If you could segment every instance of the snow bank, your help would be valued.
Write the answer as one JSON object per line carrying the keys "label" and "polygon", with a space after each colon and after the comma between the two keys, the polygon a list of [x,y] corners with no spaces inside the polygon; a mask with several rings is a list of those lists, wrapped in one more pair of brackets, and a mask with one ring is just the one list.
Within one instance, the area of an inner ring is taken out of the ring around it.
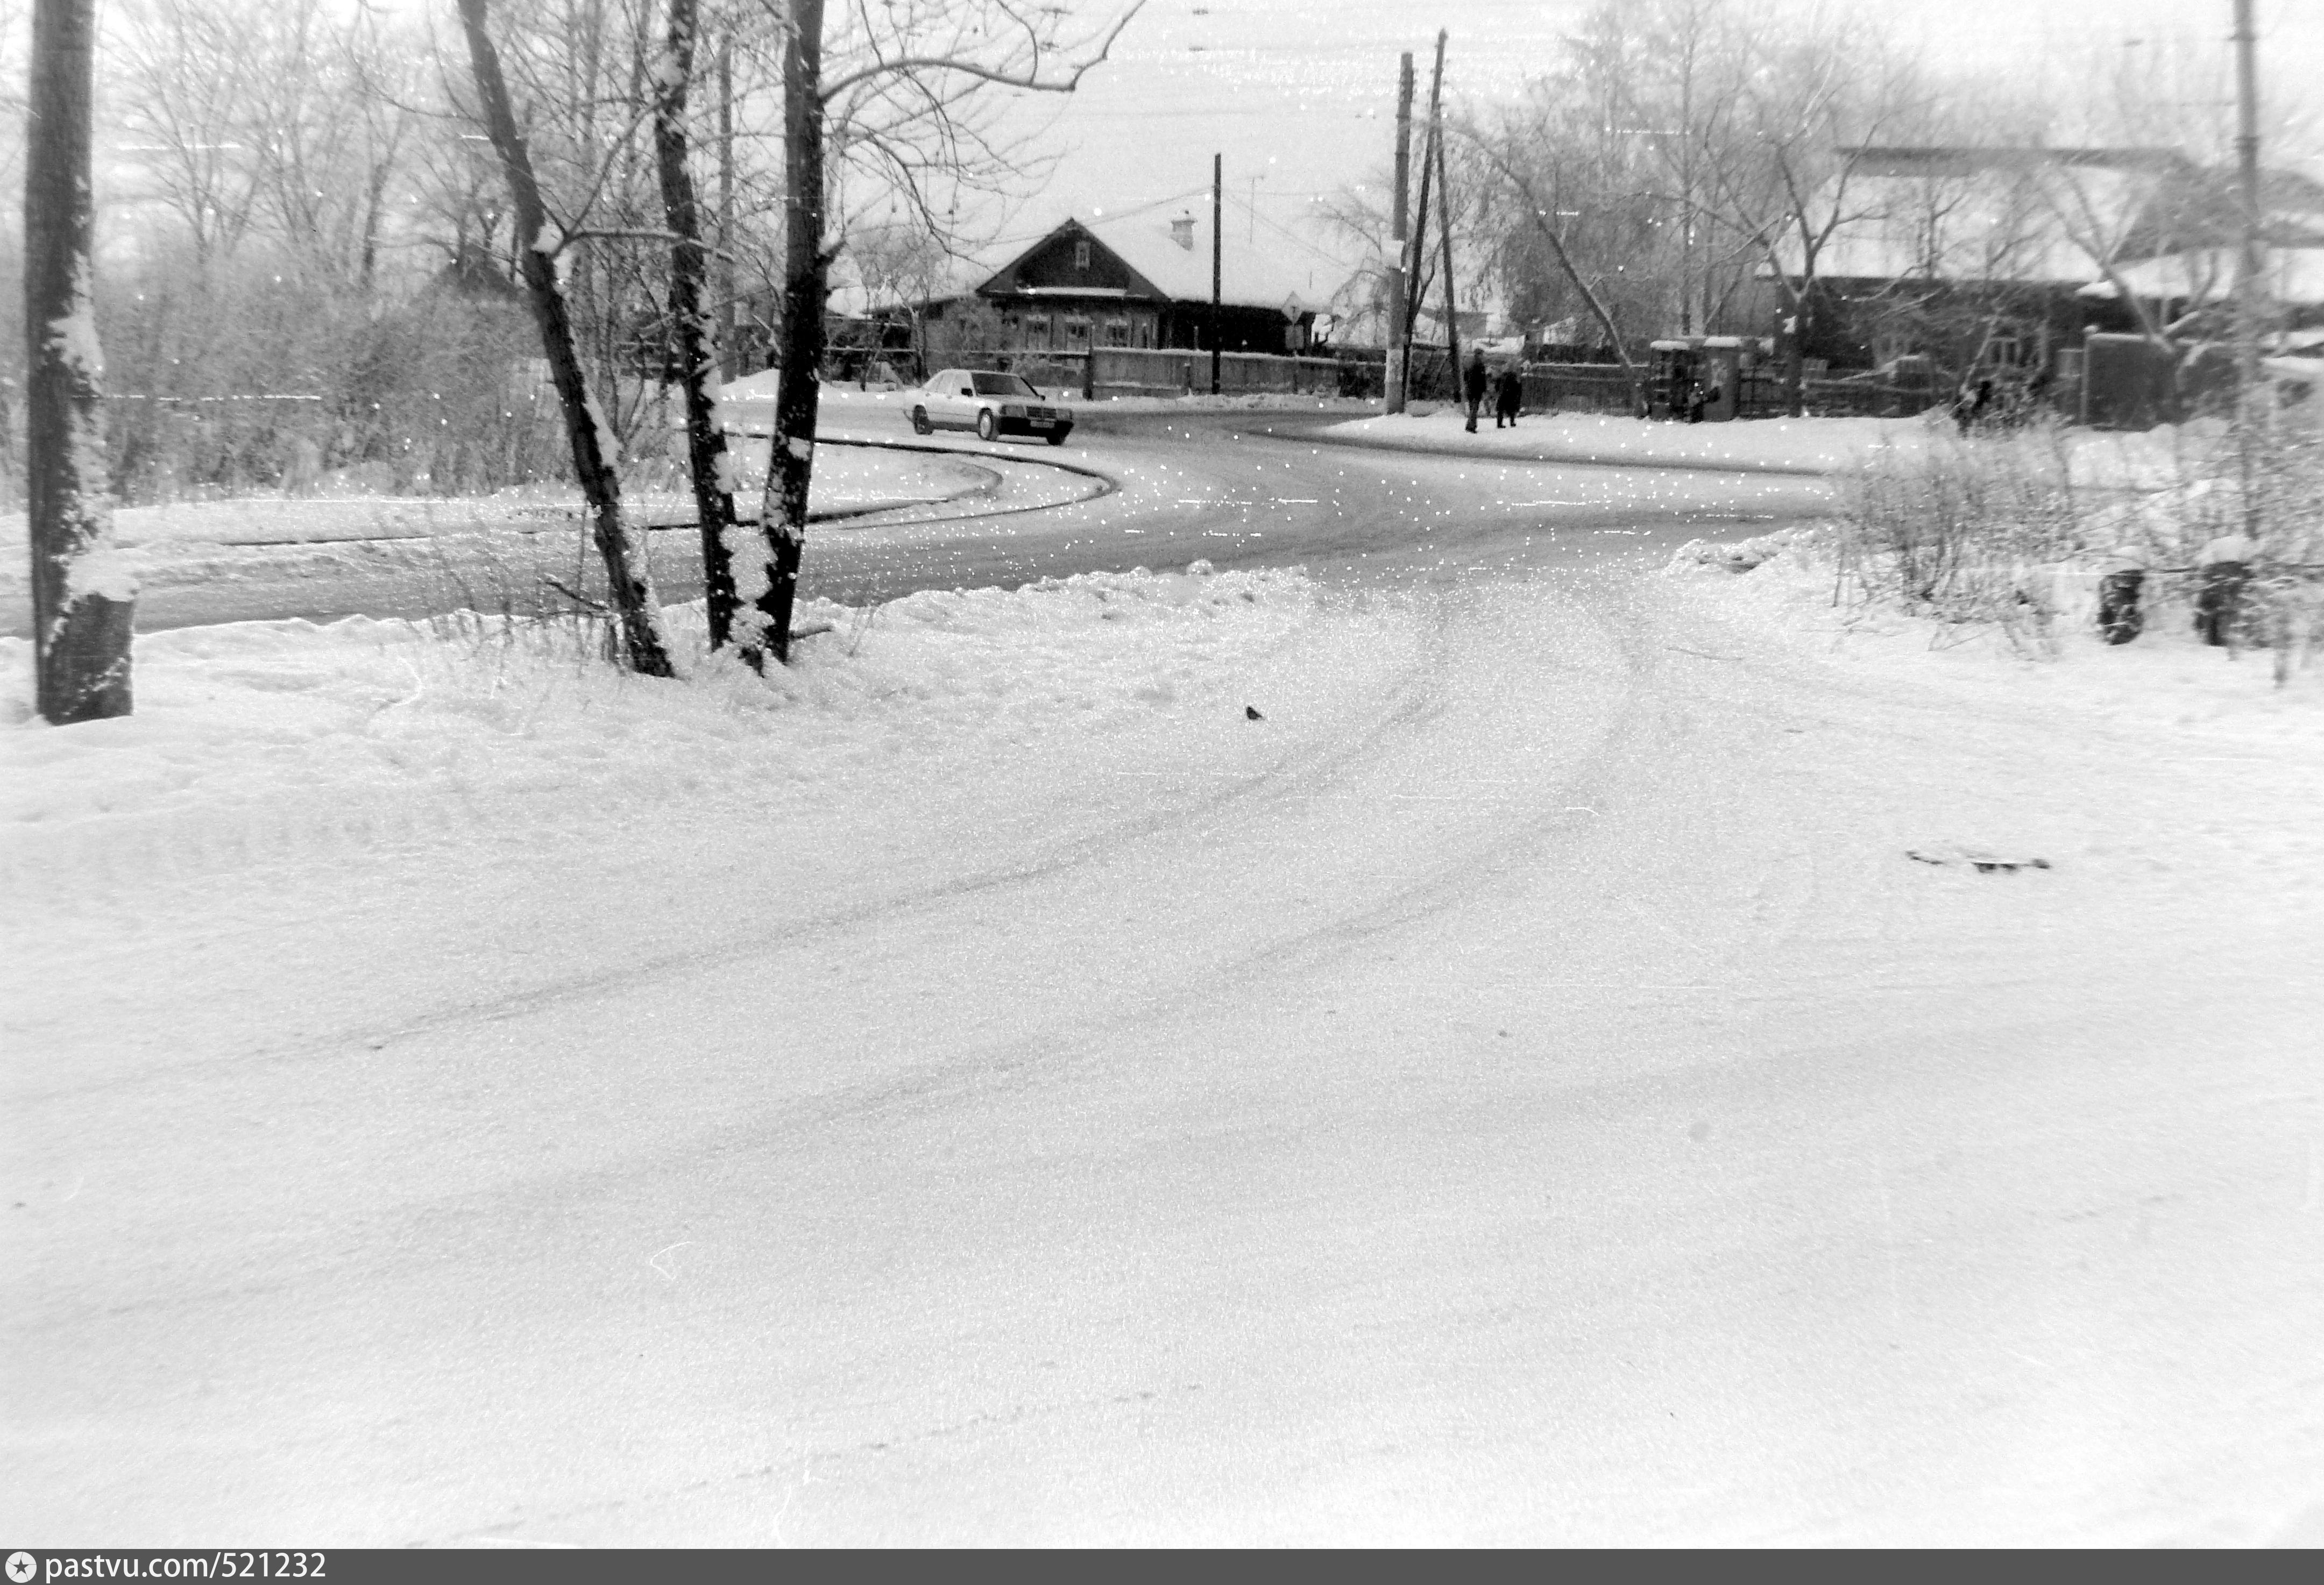
{"label": "snow bank", "polygon": [[[121,567],[152,587],[233,579],[259,567],[277,574],[372,567],[384,561],[426,567],[439,565],[439,547],[457,543],[465,558],[516,554],[528,539],[548,535],[577,539],[583,532],[579,493],[568,485],[547,484],[506,490],[484,497],[399,497],[367,493],[182,501],[115,510],[113,520]],[[826,517],[943,502],[994,488],[995,475],[971,463],[918,454],[856,447],[826,447],[819,453],[809,511]],[[639,524],[693,521],[691,487],[675,469],[630,469],[624,504]],[[26,514],[0,513],[0,601],[24,601],[28,562]],[[747,447],[729,462],[744,502],[754,507],[765,476],[765,446]]]}
{"label": "snow bank", "polygon": [[[643,822],[709,822],[779,799],[810,825],[822,816],[908,838],[952,819],[1009,819],[1028,784],[1053,800],[1120,792],[1119,774],[1162,757],[1223,774],[1345,724],[1411,649],[1409,616],[1324,594],[1296,572],[1210,574],[1203,563],[1190,573],[1095,575],[1005,590],[923,593],[866,610],[816,602],[800,608],[795,665],[761,678],[728,657],[703,654],[700,613],[671,608],[684,680],[645,679],[604,665],[598,628],[469,614],[430,621],[253,622],[141,636],[134,716],[59,730],[33,718],[30,644],[0,640],[0,874],[20,904],[69,908],[132,878],[303,860],[337,847],[530,848]],[[1242,714],[1252,699],[1286,723],[1255,730]]]}
{"label": "snow bank", "polygon": [[[1795,650],[1911,688],[1933,687],[1989,698],[1997,710],[2039,700],[2063,705],[2084,721],[2127,726],[2163,748],[2181,727],[2299,751],[2313,761],[2324,786],[2324,669],[2312,663],[2296,668],[2287,687],[2274,687],[2270,654],[2250,650],[2235,657],[2200,642],[2176,603],[2153,610],[2144,633],[2126,646],[2107,645],[2090,620],[2096,601],[2083,580],[2064,580],[2041,650],[1997,623],[1946,622],[1865,603],[1834,567],[1823,530],[1803,528],[1736,542],[1694,541],[1674,553],[1665,576],[1729,620],[1744,622]],[[2273,816],[2289,830],[2308,825],[2308,813],[2250,810],[2252,829],[2267,828]]]}
{"label": "snow bank", "polygon": [[1335,424],[1321,433],[1342,442],[1551,462],[1824,475],[1846,470],[1878,447],[1908,452],[1921,447],[1933,429],[1926,418],[1891,419],[1849,418],[1779,419],[1692,425],[1586,414],[1527,415],[1512,429],[1466,432],[1461,410],[1416,404],[1416,410]]}

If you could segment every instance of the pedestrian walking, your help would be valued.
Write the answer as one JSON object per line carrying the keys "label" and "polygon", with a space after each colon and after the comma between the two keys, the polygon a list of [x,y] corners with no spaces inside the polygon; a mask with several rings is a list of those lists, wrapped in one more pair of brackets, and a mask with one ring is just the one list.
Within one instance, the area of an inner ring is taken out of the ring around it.
{"label": "pedestrian walking", "polygon": [[2234,647],[2242,642],[2248,586],[2252,581],[2251,564],[2259,555],[2258,542],[2239,532],[2217,537],[2206,543],[2196,558],[2200,583],[2196,604],[2195,628],[2207,645]]}
{"label": "pedestrian walking", "polygon": [[1479,414],[1487,392],[1489,375],[1482,348],[1472,348],[1470,359],[1463,372],[1462,387],[1467,407],[1466,430],[1470,433],[1477,432]]}
{"label": "pedestrian walking", "polygon": [[1523,387],[1522,377],[1516,364],[1506,364],[1499,373],[1496,387],[1496,428],[1515,427],[1523,401]]}
{"label": "pedestrian walking", "polygon": [[2100,632],[2108,645],[2120,645],[2135,640],[2144,629],[2144,617],[2141,606],[2141,594],[2149,567],[2145,551],[2135,546],[2120,546],[2100,559],[2097,620]]}

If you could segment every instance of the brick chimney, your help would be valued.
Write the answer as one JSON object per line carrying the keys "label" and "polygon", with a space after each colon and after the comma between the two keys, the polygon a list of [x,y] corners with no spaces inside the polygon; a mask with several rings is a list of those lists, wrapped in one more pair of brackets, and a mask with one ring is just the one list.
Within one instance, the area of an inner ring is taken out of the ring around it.
{"label": "brick chimney", "polygon": [[1191,213],[1184,213],[1170,223],[1173,239],[1180,248],[1192,252],[1194,245],[1194,233],[1195,222]]}

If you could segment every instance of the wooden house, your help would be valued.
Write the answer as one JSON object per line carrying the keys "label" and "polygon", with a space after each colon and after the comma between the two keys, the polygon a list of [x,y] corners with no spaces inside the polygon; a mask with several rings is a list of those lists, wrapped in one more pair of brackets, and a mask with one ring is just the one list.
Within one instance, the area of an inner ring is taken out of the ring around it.
{"label": "wooden house", "polygon": [[1185,213],[1093,220],[1069,219],[990,271],[967,291],[927,301],[919,314],[929,360],[941,363],[956,351],[1080,353],[1094,348],[1169,348],[1283,354],[1307,350],[1314,318],[1307,269],[1283,264],[1267,250],[1234,235],[1231,225],[1221,250],[1221,299],[1215,312],[1211,300],[1213,256],[1209,217]]}

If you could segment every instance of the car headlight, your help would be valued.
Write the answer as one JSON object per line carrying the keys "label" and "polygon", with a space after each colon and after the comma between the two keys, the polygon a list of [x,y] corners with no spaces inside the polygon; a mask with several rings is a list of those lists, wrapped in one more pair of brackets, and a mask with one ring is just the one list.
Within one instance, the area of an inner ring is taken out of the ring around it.
{"label": "car headlight", "polygon": [[1020,404],[1003,404],[1000,409],[1001,416],[1011,418],[1022,418],[1026,416],[1026,408]]}

